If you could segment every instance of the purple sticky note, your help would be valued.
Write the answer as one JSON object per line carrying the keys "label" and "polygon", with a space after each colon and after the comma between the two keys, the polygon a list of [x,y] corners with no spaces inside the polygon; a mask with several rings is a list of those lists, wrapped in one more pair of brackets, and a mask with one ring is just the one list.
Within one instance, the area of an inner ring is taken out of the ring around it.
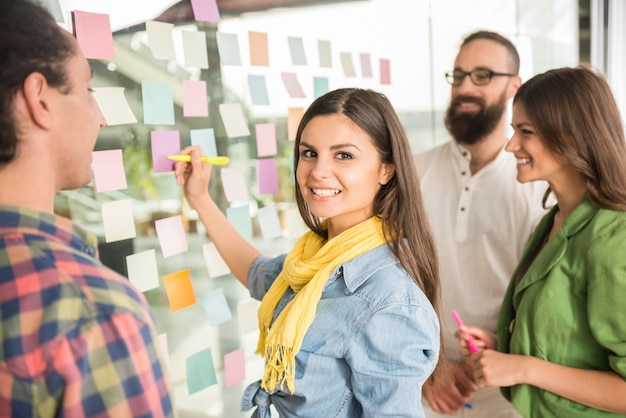
{"label": "purple sticky note", "polygon": [[153,173],[173,171],[174,167],[174,161],[171,161],[166,158],[169,155],[178,154],[181,148],[180,145],[180,136],[179,131],[169,130],[171,131],[151,131],[151,138],[152,158],[153,166]]}
{"label": "purple sticky note", "polygon": [[278,192],[277,169],[276,164],[276,160],[272,158],[273,159],[267,159],[257,160],[256,169],[259,193],[262,194],[274,194]]}
{"label": "purple sticky note", "polygon": [[195,20],[200,21],[220,22],[220,15],[216,0],[191,0],[192,9],[194,14]]}

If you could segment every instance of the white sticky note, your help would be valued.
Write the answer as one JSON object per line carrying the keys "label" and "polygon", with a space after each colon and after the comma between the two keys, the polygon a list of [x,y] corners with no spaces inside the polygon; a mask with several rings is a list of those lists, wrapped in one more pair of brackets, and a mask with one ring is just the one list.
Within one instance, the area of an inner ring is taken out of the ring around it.
{"label": "white sticky note", "polygon": [[242,336],[258,330],[258,317],[257,315],[260,302],[251,298],[246,301],[240,302],[237,307],[237,313],[239,325],[239,332],[240,336]]}
{"label": "white sticky note", "polygon": [[146,31],[148,39],[148,44],[155,59],[168,60],[176,60],[176,53],[174,45],[173,34],[174,25],[170,23],[155,21],[146,21]]}
{"label": "white sticky note", "polygon": [[181,31],[183,43],[184,62],[186,67],[196,67],[204,69],[208,69],[209,67],[207,51],[206,33],[202,31]]}
{"label": "white sticky note", "polygon": [[225,33],[217,31],[216,38],[217,42],[219,55],[223,65],[241,65],[241,57],[237,34]]}
{"label": "white sticky note", "polygon": [[231,138],[246,136],[250,136],[250,131],[246,120],[242,110],[241,104],[237,103],[231,104],[219,104],[219,111],[228,137]]}
{"label": "white sticky note", "polygon": [[302,218],[297,208],[290,208],[285,211],[284,215],[286,226],[286,236],[291,239],[295,239],[301,237],[304,233],[308,231],[309,229],[302,219]]}
{"label": "white sticky note", "polygon": [[155,228],[164,257],[169,257],[184,252],[188,250],[187,239],[182,221],[182,216],[180,215],[170,217],[161,219],[155,221]]}
{"label": "white sticky note", "polygon": [[100,87],[96,88],[93,88],[93,96],[97,103],[106,121],[108,126],[137,123],[137,119],[132,111],[124,93],[125,88],[121,87]]}
{"label": "white sticky note", "polygon": [[159,287],[159,277],[156,258],[156,253],[154,249],[133,254],[126,257],[127,269],[128,277],[130,281],[139,291],[143,292]]}
{"label": "white sticky note", "polygon": [[105,241],[108,243],[136,237],[136,233],[132,207],[132,202],[130,199],[122,200],[103,203],[101,207],[103,224],[105,232]]}
{"label": "white sticky note", "polygon": [[158,335],[158,342],[160,346],[162,356],[168,370],[170,370],[170,362],[168,344],[167,337],[167,333],[162,333]]}
{"label": "white sticky note", "polygon": [[203,254],[209,277],[213,278],[225,275],[231,273],[229,268],[219,253],[215,246],[212,242],[203,244]]}

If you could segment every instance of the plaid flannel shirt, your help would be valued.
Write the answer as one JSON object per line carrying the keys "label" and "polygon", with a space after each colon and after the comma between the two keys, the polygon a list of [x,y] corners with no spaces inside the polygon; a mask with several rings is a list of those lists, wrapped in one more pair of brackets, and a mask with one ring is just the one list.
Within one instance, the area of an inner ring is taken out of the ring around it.
{"label": "plaid flannel shirt", "polygon": [[104,267],[97,259],[97,239],[65,218],[26,209],[0,205],[0,384],[0,416],[27,417],[168,417],[174,414],[165,366],[160,356],[153,316],[142,294],[133,288],[127,279]]}

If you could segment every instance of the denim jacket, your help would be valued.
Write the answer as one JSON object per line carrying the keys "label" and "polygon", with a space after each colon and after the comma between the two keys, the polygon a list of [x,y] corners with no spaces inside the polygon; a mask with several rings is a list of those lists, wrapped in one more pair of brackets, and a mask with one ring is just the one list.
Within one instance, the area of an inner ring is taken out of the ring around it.
{"label": "denim jacket", "polygon": [[[424,417],[421,394],[422,385],[433,371],[438,359],[440,336],[439,322],[432,305],[384,244],[337,267],[325,286],[317,308],[315,319],[307,331],[301,349],[296,358],[295,393],[278,390],[270,394],[260,388],[260,381],[253,383],[244,391],[241,410],[245,411],[258,406],[252,417],[270,418],[269,404],[273,404],[281,417],[350,417]],[[282,269],[285,255],[274,258],[260,256],[252,265],[248,275],[248,287],[253,298],[261,299]],[[274,320],[295,294],[289,288],[275,309]]]}

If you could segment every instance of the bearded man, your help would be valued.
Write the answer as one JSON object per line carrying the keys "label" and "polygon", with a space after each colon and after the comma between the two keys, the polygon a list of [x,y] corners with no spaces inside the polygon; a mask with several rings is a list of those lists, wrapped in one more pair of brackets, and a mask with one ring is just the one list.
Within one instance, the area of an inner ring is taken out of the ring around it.
{"label": "bearded man", "polygon": [[456,309],[467,325],[474,325],[495,332],[498,314],[504,294],[530,233],[545,212],[541,199],[548,186],[544,183],[520,183],[516,181],[516,162],[513,155],[504,151],[506,141],[505,130],[507,104],[521,84],[519,73],[520,60],[517,50],[510,40],[495,32],[477,31],[464,38],[455,60],[454,70],[445,75],[451,86],[451,98],[444,124],[453,138],[446,143],[415,156],[425,204],[439,253],[443,306],[442,335],[446,350],[447,374],[423,386],[424,407],[428,418],[450,414],[461,417],[519,417],[511,406],[501,395],[498,388],[477,389],[465,365],[454,333],[457,329],[450,312]]}

